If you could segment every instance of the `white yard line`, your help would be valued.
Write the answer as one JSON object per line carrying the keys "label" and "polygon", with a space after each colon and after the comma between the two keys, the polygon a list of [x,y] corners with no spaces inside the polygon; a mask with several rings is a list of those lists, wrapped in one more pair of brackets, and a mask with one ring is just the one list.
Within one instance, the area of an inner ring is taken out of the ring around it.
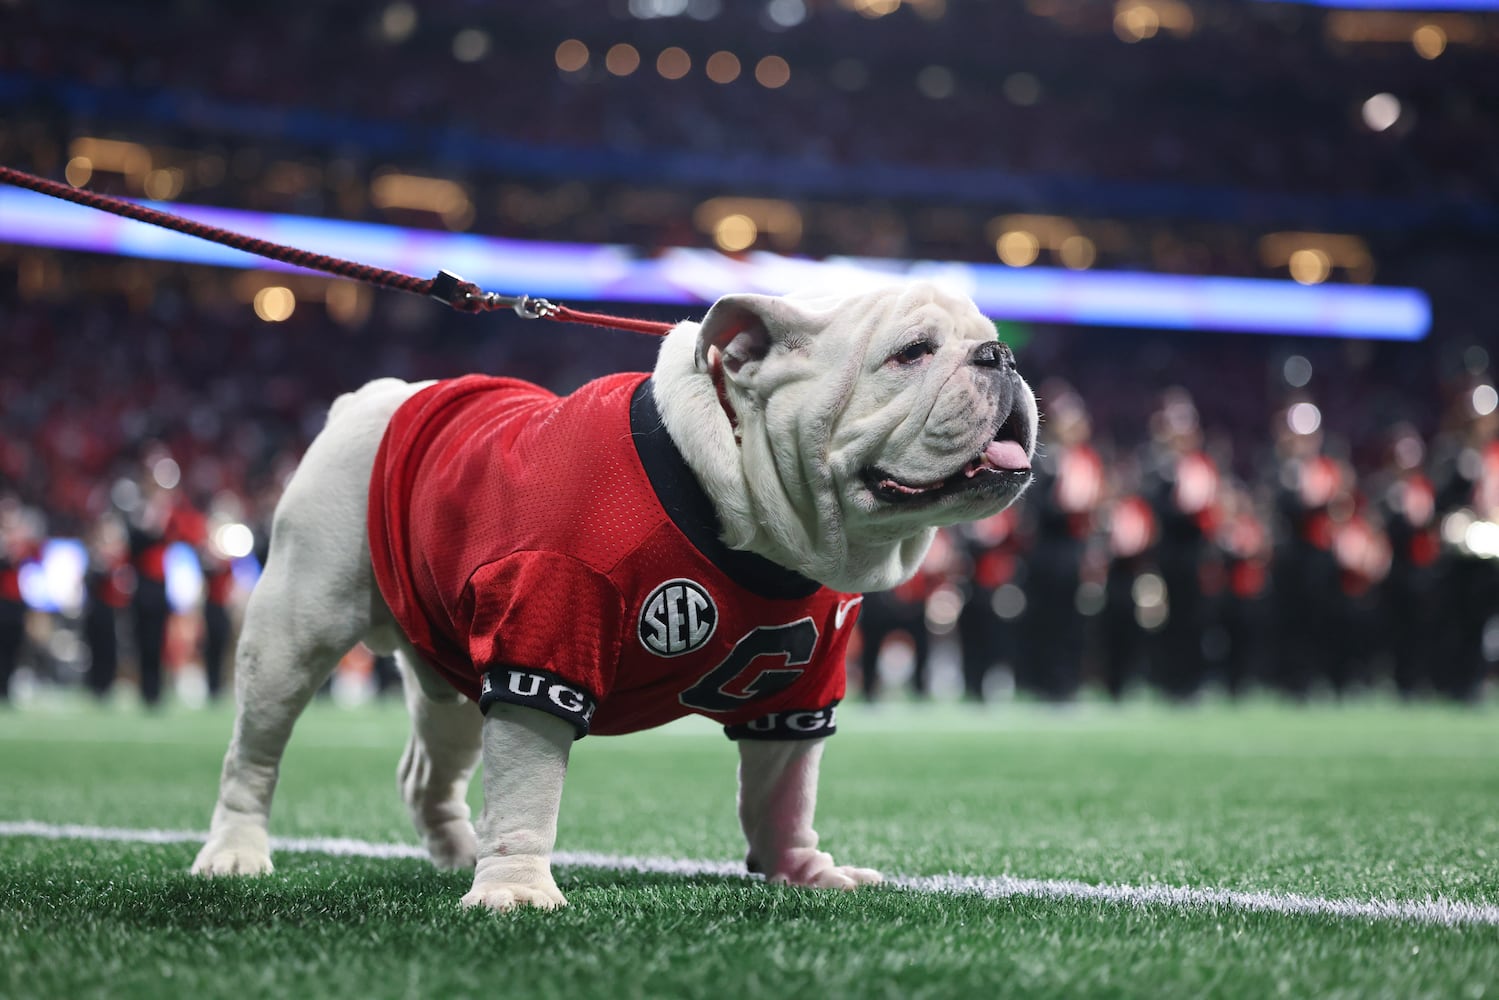
{"label": "white yard line", "polygon": [[[968,876],[952,874],[931,876],[894,876],[887,884],[915,892],[982,896],[987,899],[1026,898],[1093,901],[1128,906],[1161,906],[1186,910],[1237,910],[1292,915],[1309,915],[1358,920],[1397,920],[1426,924],[1499,926],[1499,905],[1433,898],[1422,900],[1332,899],[1296,894],[1152,885],[1100,885],[1071,880],[1026,879],[1007,876]],[[741,862],[648,857],[565,851],[553,855],[557,866],[685,876],[746,876]],[[31,821],[0,821],[0,837],[27,837],[54,840],[74,839],[153,844],[200,843],[206,835],[193,831],[113,828]],[[414,845],[370,842],[346,838],[272,838],[272,847],[278,851],[372,858],[426,858],[425,850]]]}

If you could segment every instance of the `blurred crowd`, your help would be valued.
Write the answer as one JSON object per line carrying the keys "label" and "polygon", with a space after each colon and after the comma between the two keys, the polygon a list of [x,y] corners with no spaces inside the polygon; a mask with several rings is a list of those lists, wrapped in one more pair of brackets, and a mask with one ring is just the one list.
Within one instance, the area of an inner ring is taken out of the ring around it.
{"label": "blurred crowd", "polygon": [[[1020,351],[1021,368],[1037,382],[1044,416],[1035,484],[1017,506],[986,522],[943,532],[916,580],[864,602],[854,687],[875,698],[903,647],[917,693],[926,691],[934,646],[957,645],[970,698],[1014,687],[1046,699],[1067,700],[1091,683],[1118,697],[1139,683],[1184,700],[1207,687],[1269,687],[1295,695],[1392,685],[1404,694],[1478,698],[1499,648],[1499,408],[1485,350],[1471,345],[1446,369],[1436,348],[1171,335],[1102,339],[1083,331],[1040,329]],[[334,396],[375,376],[440,377],[477,369],[526,377],[563,392],[605,371],[651,367],[653,340],[586,329],[551,329],[543,339],[521,320],[464,318],[415,297],[384,295],[362,326],[340,327],[310,304],[283,323],[262,323],[241,303],[207,297],[187,276],[203,272],[165,266],[148,297],[95,293],[27,302],[0,288],[0,398],[0,674],[25,661],[36,677],[81,682],[103,697],[124,665],[148,703],[160,700],[173,670],[199,669],[208,695],[220,692],[235,609],[245,595],[232,563],[265,550],[274,502]],[[81,600],[57,614],[24,613],[18,580],[47,538],[82,538],[89,554]],[[205,584],[185,611],[167,599],[166,550],[180,541],[197,554]],[[65,255],[69,273],[131,266]]]}
{"label": "blurred crowd", "polygon": [[951,635],[960,648],[965,695],[979,701],[991,695],[997,667],[1004,683],[1044,699],[1066,701],[1092,681],[1116,698],[1145,683],[1171,699],[1187,700],[1214,686],[1236,696],[1255,686],[1297,697],[1391,687],[1407,698],[1435,693],[1459,701],[1477,700],[1499,656],[1499,403],[1490,383],[1460,381],[1439,434],[1427,439],[1412,423],[1395,423],[1382,436],[1379,463],[1360,470],[1322,430],[1320,412],[1307,394],[1294,392],[1273,416],[1249,478],[1236,475],[1224,441],[1206,432],[1190,393],[1178,385],[1162,392],[1143,445],[1121,452],[1096,439],[1086,403],[1071,386],[1053,379],[1039,390],[1047,418],[1035,483],[1020,503],[992,519],[944,531],[915,580],[864,602],[862,680],[865,697],[878,698],[884,639],[897,632],[909,648],[914,693],[926,695],[934,636]]}
{"label": "blurred crowd", "polygon": [[[1127,45],[1116,23],[1120,4],[1082,2],[865,4],[786,0],[777,3],[667,2],[566,3],[272,4],[228,8],[169,2],[131,5],[18,1],[2,14],[14,28],[0,44],[0,70],[138,93],[191,93],[202,99],[253,103],[262,114],[314,110],[358,120],[452,127],[548,145],[684,151],[729,156],[750,138],[753,152],[804,163],[990,166],[1024,173],[1221,183],[1227,173],[1249,186],[1276,190],[1399,195],[1449,188],[1469,193],[1499,166],[1499,142],[1473,119],[1499,96],[1484,67],[1489,41],[1482,15],[1461,19],[1472,35],[1449,28],[1439,58],[1424,58],[1411,45],[1349,46],[1324,31],[1325,12],[1278,5],[1225,4],[1159,24]],[[1414,159],[1358,121],[1358,106],[1388,85],[1393,72],[1406,86],[1413,136],[1430,154]],[[785,59],[790,76],[773,87],[757,83],[754,68],[768,54]],[[720,84],[706,76],[706,60],[715,50],[733,53],[740,71]],[[656,72],[657,54],[674,45],[689,57],[680,74]],[[589,58],[576,64],[555,55],[569,37],[586,44]],[[636,57],[609,62],[607,49],[630,44]],[[642,114],[642,108],[669,99],[673,114]],[[790,114],[799,127],[777,127]]]}
{"label": "blurred crowd", "polygon": [[[1287,278],[1291,257],[1266,245],[1326,247],[1314,280],[1413,285],[1433,298],[1433,340],[1409,345],[1005,326],[1047,414],[1035,486],[1012,512],[942,536],[917,580],[865,603],[854,675],[871,698],[904,661],[917,693],[929,690],[932,664],[956,648],[970,698],[1013,688],[1062,701],[1091,683],[1117,696],[1140,682],[1182,700],[1207,687],[1271,687],[1295,695],[1379,685],[1470,700],[1499,654],[1499,527],[1491,294],[1499,213],[1497,15],[1328,11],[1299,4],[1137,0],[755,0],[613,0],[211,4],[190,0],[0,0],[0,162],[101,192],[523,238],[836,254],[992,261],[1011,226],[1037,238],[1029,259],[1005,263]],[[286,322],[261,322],[248,304],[267,276],[0,246],[0,693],[17,670],[106,693],[125,673],[151,703],[200,664],[206,693],[218,692],[242,585],[231,568],[263,548],[278,493],[336,395],[374,377],[504,372],[565,392],[596,374],[651,366],[654,343],[590,330],[532,330],[515,318],[461,318],[419,299],[282,274],[297,303]],[[84,591],[57,613],[26,612],[20,585],[48,538],[86,542]],[[167,590],[169,553],[194,551],[205,584],[186,609]],[[707,207],[754,220],[750,245],[725,246]],[[633,305],[621,311],[662,320],[684,316]],[[381,196],[393,176],[415,197]]]}
{"label": "blurred crowd", "polygon": [[[127,292],[132,264],[69,255],[67,286],[34,301],[18,296],[26,263],[0,257],[0,550],[0,693],[8,693],[15,670],[24,662],[34,677],[85,684],[106,697],[123,663],[147,703],[158,704],[173,672],[190,666],[210,697],[219,694],[233,609],[245,595],[235,560],[264,559],[275,502],[335,396],[377,376],[436,377],[472,370],[498,371],[565,388],[617,366],[649,366],[653,343],[620,339],[607,352],[589,351],[596,338],[575,330],[533,339],[517,319],[480,326],[423,299],[390,295],[366,325],[341,327],[310,303],[284,324],[265,324],[202,269],[154,269],[140,296]],[[28,613],[22,600],[22,575],[37,566],[48,539],[81,539],[88,550],[82,593],[63,597],[60,613]],[[180,543],[196,553],[204,585],[187,610],[168,599],[168,551]],[[111,292],[90,285],[100,273],[111,275]],[[383,684],[393,679],[388,664],[379,664]]]}
{"label": "blurred crowd", "polygon": [[[1115,31],[1116,3],[1080,2],[896,4],[889,17],[862,17],[846,3],[781,0],[741,4],[614,2],[606,15],[571,4],[269,4],[241,8],[168,1],[148,5],[18,0],[0,8],[0,162],[60,176],[78,135],[135,142],[153,150],[147,168],[97,158],[88,187],[138,195],[151,168],[171,174],[153,197],[301,214],[450,226],[506,236],[660,246],[713,244],[710,230],[691,221],[697,204],[720,195],[792,201],[802,220],[757,245],[786,251],[993,260],[995,236],[984,223],[1004,213],[1053,213],[1080,219],[1102,266],[1241,275],[1266,274],[1254,240],[1281,228],[1360,234],[1381,263],[1425,227],[1443,225],[1449,237],[1490,240],[1499,220],[1491,178],[1499,174],[1499,94],[1490,21],[1463,14],[1438,58],[1424,59],[1408,41],[1353,46],[1329,37],[1323,12],[1288,4],[1219,4],[1199,12],[1186,34],[1165,28],[1129,45]],[[370,184],[392,170],[457,181],[471,206],[438,214],[376,203]],[[1395,99],[1393,122],[1375,131],[1360,109],[1376,93]],[[767,56],[785,60],[790,78],[773,89],[755,81],[755,69]],[[732,83],[713,83],[705,69],[713,54],[730,54],[739,68]],[[668,48],[684,53],[691,67],[679,78],[664,78],[655,63]],[[588,57],[576,70],[558,68],[560,42],[583,45]],[[678,17],[636,17],[639,7],[677,10]],[[620,45],[635,54],[623,63],[609,54]]]}

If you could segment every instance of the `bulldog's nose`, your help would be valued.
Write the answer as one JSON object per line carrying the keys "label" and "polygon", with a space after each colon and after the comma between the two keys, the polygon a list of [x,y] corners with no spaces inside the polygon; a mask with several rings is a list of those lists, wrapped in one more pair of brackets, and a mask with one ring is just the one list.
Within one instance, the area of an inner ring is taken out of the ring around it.
{"label": "bulldog's nose", "polygon": [[972,360],[973,364],[983,367],[992,368],[1004,368],[1013,365],[1013,355],[1008,345],[998,340],[983,342],[975,349]]}

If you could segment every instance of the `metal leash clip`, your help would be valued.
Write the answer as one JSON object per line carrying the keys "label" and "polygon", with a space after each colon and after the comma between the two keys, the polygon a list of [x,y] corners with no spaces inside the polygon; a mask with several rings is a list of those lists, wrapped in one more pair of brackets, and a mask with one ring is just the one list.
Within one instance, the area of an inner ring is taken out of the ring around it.
{"label": "metal leash clip", "polygon": [[453,273],[442,269],[431,281],[428,296],[463,312],[475,312],[509,308],[523,319],[549,318],[558,312],[558,306],[543,298],[534,298],[528,295],[509,296],[498,293],[478,291],[475,286]]}
{"label": "metal leash clip", "polygon": [[[534,298],[523,294],[510,301],[506,301],[514,310],[518,316],[529,319],[548,318],[558,311],[558,307],[545,298]],[[512,298],[500,296],[501,300]]]}

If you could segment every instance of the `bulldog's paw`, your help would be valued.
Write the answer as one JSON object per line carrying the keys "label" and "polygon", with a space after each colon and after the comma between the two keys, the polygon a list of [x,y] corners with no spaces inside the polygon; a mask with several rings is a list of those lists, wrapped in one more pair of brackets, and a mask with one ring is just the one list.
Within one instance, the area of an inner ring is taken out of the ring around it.
{"label": "bulldog's paw", "polygon": [[525,906],[531,906],[547,910],[559,908],[568,904],[554,882],[549,879],[545,884],[505,883],[493,883],[477,884],[461,898],[461,905],[466,908],[481,906],[498,911],[505,911]]}
{"label": "bulldog's paw", "polygon": [[237,875],[243,876],[267,874],[273,871],[267,832],[261,827],[231,827],[226,829],[212,832],[191,866],[191,874],[209,877]]}
{"label": "bulldog's paw", "polygon": [[767,881],[773,884],[815,888],[853,890],[862,885],[874,885],[883,882],[883,875],[876,870],[835,864],[830,854],[813,849],[804,848],[787,851],[771,869]]}
{"label": "bulldog's paw", "polygon": [[883,876],[878,870],[848,866],[832,866],[816,872],[806,879],[799,881],[792,881],[788,878],[779,876],[772,880],[778,884],[787,884],[813,888],[851,890],[855,889],[862,885],[876,885],[883,882]]}
{"label": "bulldog's paw", "polygon": [[463,907],[484,906],[497,911],[505,911],[524,906],[532,906],[543,909],[554,909],[567,905],[551,874],[548,857],[539,855],[486,856],[477,863],[473,887],[460,901]]}
{"label": "bulldog's paw", "polygon": [[474,828],[468,819],[456,819],[422,830],[424,842],[434,865],[439,869],[448,870],[472,869],[476,865],[477,843]]}

